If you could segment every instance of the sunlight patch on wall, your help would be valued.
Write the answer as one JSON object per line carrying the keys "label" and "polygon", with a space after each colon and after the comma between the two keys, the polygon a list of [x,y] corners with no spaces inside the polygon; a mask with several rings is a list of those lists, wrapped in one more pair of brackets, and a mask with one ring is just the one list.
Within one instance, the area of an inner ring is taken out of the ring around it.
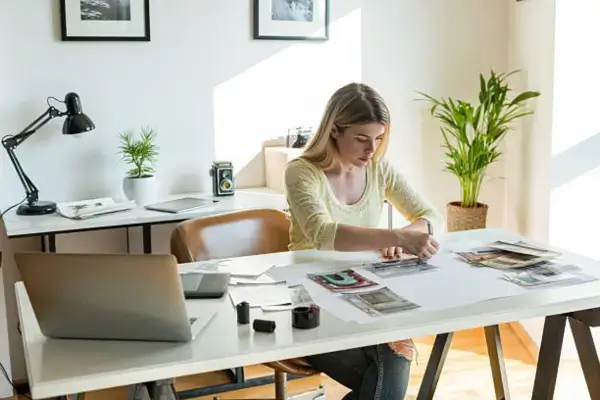
{"label": "sunlight patch on wall", "polygon": [[[326,42],[297,42],[240,74],[217,86],[213,91],[215,139],[215,155],[218,160],[231,160],[234,164],[239,186],[259,186],[264,183],[264,163],[262,159],[262,143],[267,140],[285,136],[288,129],[301,125],[316,127],[329,97],[339,87],[352,81],[362,81],[361,58],[361,10],[358,9],[330,23],[330,40]],[[255,46],[265,45],[265,42],[256,41]],[[248,170],[241,174],[244,169],[252,169],[250,174]]]}
{"label": "sunlight patch on wall", "polygon": [[587,0],[571,0],[556,3],[554,100],[552,142],[552,189],[550,194],[549,237],[551,244],[600,260],[600,248],[597,244],[595,229],[600,223],[600,157],[600,118],[596,99],[600,86],[600,77],[597,72],[600,68],[600,56],[589,47],[590,39],[600,35],[600,28],[596,17],[600,12],[600,2],[591,2]]}

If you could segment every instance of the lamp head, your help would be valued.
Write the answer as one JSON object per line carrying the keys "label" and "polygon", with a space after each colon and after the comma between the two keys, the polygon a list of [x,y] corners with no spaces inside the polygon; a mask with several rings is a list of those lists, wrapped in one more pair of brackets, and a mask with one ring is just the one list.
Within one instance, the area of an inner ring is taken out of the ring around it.
{"label": "lamp head", "polygon": [[67,108],[65,121],[63,125],[63,134],[69,135],[73,135],[88,131],[95,129],[95,125],[87,115],[83,113],[80,98],[76,93],[68,93],[65,98],[66,109]]}

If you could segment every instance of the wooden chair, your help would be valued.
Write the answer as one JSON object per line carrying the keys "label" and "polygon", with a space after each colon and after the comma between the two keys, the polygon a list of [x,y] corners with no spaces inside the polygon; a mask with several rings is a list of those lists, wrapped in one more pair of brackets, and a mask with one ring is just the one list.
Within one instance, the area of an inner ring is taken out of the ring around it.
{"label": "wooden chair", "polygon": [[[179,263],[183,263],[213,259],[247,256],[288,251],[290,222],[288,216],[282,211],[271,209],[259,209],[234,212],[203,218],[199,218],[182,222],[177,225],[172,233],[170,242],[171,252],[177,259]],[[307,361],[302,358],[298,358],[268,363],[264,364],[275,371],[275,400],[283,400],[287,398],[286,384],[287,380],[286,374],[303,375],[311,375],[319,373],[311,369]]]}

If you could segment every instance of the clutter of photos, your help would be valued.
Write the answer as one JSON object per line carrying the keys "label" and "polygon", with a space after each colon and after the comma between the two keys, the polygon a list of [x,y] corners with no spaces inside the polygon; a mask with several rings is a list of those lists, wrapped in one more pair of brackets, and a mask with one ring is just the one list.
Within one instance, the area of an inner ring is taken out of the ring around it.
{"label": "clutter of photos", "polygon": [[[309,279],[332,292],[371,317],[379,317],[416,309],[420,306],[400,296],[385,285],[381,285],[353,269],[346,269],[338,271],[323,273],[312,273],[307,275]],[[381,278],[390,278],[432,271],[438,268],[419,260],[415,257],[407,256],[399,259],[365,263],[360,267]]]}
{"label": "clutter of photos", "polygon": [[550,286],[569,285],[583,283],[596,280],[595,277],[585,274],[578,266],[560,261],[561,253],[520,241],[514,243],[502,241],[496,241],[483,247],[473,249],[467,252],[459,252],[455,253],[463,260],[473,266],[494,268],[506,271],[500,278],[525,288],[538,288]]}
{"label": "clutter of photos", "polygon": [[[229,293],[235,305],[242,300],[265,311],[281,311],[312,304],[316,304],[341,318],[358,323],[368,323],[383,317],[394,317],[413,310],[438,310],[490,299],[516,295],[538,288],[572,285],[592,281],[598,279],[584,273],[583,269],[563,258],[561,253],[524,242],[496,241],[483,246],[476,245],[462,248],[469,250],[445,253],[438,259],[425,262],[413,256],[403,254],[401,259],[372,261],[332,268],[316,265],[309,267],[309,271],[300,269],[297,276],[284,269],[274,268],[265,276],[266,269],[248,268],[247,262],[238,269],[232,264],[233,260],[225,260],[218,269],[227,268],[233,275]],[[462,288],[460,294],[455,293],[451,300],[446,299],[444,290],[423,294],[420,288],[428,286],[440,289],[449,286]],[[445,261],[454,256],[476,268],[494,269],[480,274],[471,274],[467,266],[449,262],[447,267]],[[480,279],[493,279],[479,288]],[[195,269],[212,270],[202,265],[196,265]]]}

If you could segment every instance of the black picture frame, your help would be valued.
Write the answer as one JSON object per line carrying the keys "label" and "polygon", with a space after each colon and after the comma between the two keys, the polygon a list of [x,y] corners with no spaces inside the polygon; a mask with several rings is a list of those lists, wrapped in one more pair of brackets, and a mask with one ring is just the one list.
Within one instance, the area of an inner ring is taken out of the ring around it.
{"label": "black picture frame", "polygon": [[[300,41],[325,41],[329,40],[330,30],[330,0],[253,0],[253,39],[258,40],[277,40]],[[314,34],[315,26],[315,20],[306,21],[303,27],[303,21],[298,19],[280,19],[276,21],[273,16],[273,9],[276,3],[289,3],[290,7],[293,2],[303,3],[306,1],[311,1],[311,17],[317,19],[318,31],[321,34]],[[265,30],[264,25],[273,24]],[[287,23],[291,27],[295,29],[286,29]],[[302,33],[303,29],[306,33]],[[268,8],[270,4],[271,9]]]}
{"label": "black picture frame", "polygon": [[[129,9],[129,20],[122,20],[123,24],[132,24],[132,16],[131,6],[133,2],[137,6],[135,14],[143,13],[139,18],[135,18],[137,23],[136,28],[138,34],[124,34],[118,35],[102,34],[110,28],[106,28],[111,24],[122,23],[114,17],[108,23],[108,25],[102,25],[103,19],[89,19],[87,22],[82,19],[83,14],[80,8],[75,7],[76,2],[81,8],[82,0],[60,0],[61,41],[125,41],[148,42],[151,40],[150,19],[150,0],[124,0],[128,3]],[[110,5],[123,0],[102,0]],[[83,31],[87,29],[87,33],[83,34],[74,33],[71,31]],[[79,12],[73,12],[77,8]],[[98,11],[94,10],[96,16]]]}

